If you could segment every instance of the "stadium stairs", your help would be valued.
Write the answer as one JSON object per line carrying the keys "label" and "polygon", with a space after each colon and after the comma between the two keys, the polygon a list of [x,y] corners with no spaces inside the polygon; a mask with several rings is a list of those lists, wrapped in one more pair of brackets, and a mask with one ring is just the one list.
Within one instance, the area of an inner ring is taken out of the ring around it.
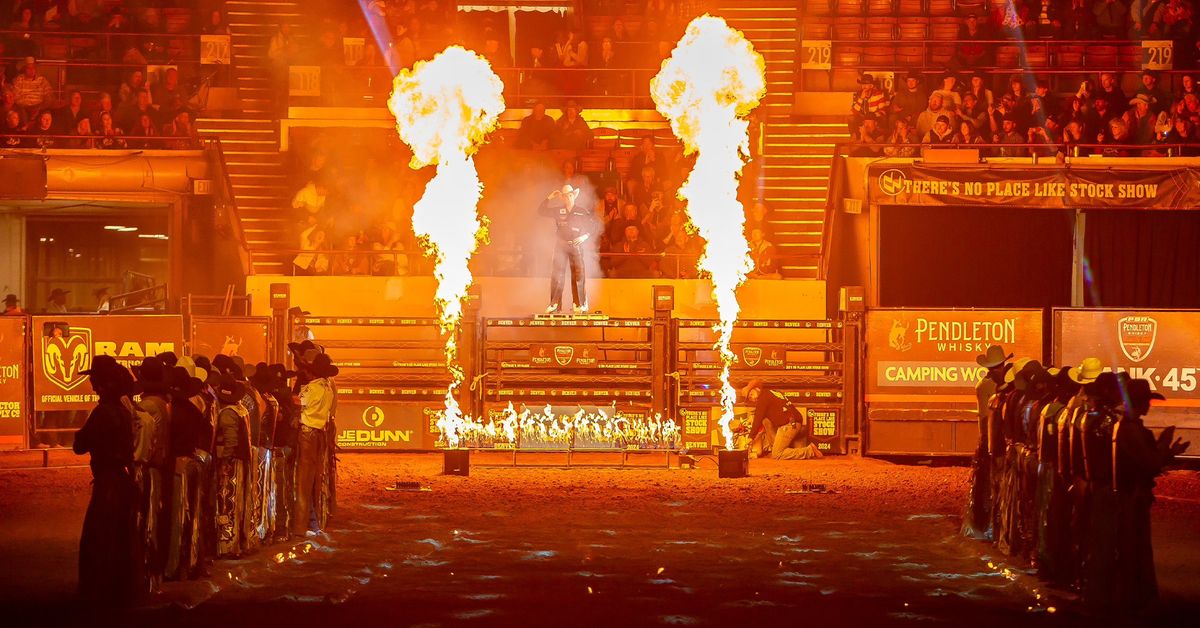
{"label": "stadium stairs", "polygon": [[799,37],[798,28],[800,3],[793,0],[718,0],[716,13],[725,18],[730,25],[742,31],[764,57],[766,63],[767,95],[757,114],[763,123],[761,189],[763,198],[772,212],[770,219],[775,232],[774,240],[782,256],[805,256],[785,261],[784,276],[798,278],[818,278],[825,217],[825,211],[831,163],[835,144],[849,139],[845,116],[813,117],[794,116],[796,62]]}
{"label": "stadium stairs", "polygon": [[[219,136],[246,240],[251,250],[268,250],[277,246],[292,247],[285,239],[290,231],[288,223],[291,186],[288,181],[283,156],[279,151],[279,106],[267,56],[267,46],[279,23],[287,21],[297,33],[304,22],[300,3],[280,0],[254,1],[229,0],[225,4],[226,16],[231,30],[232,74],[240,99],[238,110],[224,112],[221,117],[199,118],[198,125],[202,136]],[[253,271],[258,274],[277,274],[286,271],[282,258],[253,258]]]}

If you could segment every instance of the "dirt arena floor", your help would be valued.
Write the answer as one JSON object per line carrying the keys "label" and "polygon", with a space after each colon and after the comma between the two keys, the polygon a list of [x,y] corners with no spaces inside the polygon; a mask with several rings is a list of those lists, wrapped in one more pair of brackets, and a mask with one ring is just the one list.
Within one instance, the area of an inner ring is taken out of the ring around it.
{"label": "dirt arena floor", "polygon": [[[904,465],[875,460],[840,458],[794,462],[754,461],[749,479],[718,480],[713,460],[702,460],[700,469],[482,468],[476,455],[470,477],[440,476],[440,455],[347,454],[341,457],[337,518],[325,536],[307,542],[269,547],[238,561],[218,561],[209,580],[168,584],[164,592],[127,616],[99,616],[73,604],[78,534],[89,491],[89,472],[85,467],[38,469],[38,458],[0,460],[0,521],[0,604],[6,626],[88,625],[157,626],[740,626],[744,625],[935,626],[1200,626],[1200,473],[1176,470],[1160,480],[1154,516],[1156,554],[1163,601],[1154,617],[1089,617],[1069,594],[1048,589],[1018,565],[1006,565],[986,544],[963,539],[956,533],[969,473],[965,467]],[[385,490],[398,481],[420,482],[423,490],[409,492]],[[51,464],[79,464],[82,460],[56,452]],[[804,492],[811,484],[823,484],[829,493]]]}

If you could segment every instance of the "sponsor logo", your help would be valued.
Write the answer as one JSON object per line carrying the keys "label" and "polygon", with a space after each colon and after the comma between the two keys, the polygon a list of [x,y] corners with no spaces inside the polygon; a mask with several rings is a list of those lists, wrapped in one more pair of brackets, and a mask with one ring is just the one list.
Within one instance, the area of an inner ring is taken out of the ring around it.
{"label": "sponsor logo", "polygon": [[243,340],[239,338],[235,340],[233,336],[228,336],[227,334],[220,353],[231,357],[238,356],[240,347],[243,343]]}
{"label": "sponsor logo", "polygon": [[1117,320],[1118,337],[1121,348],[1126,357],[1133,362],[1140,362],[1148,358],[1153,349],[1156,338],[1158,324],[1156,319],[1148,316],[1128,316]]}
{"label": "sponsor logo", "polygon": [[87,380],[87,376],[81,372],[90,369],[92,362],[92,331],[88,328],[71,327],[65,333],[62,327],[55,327],[53,335],[41,337],[41,352],[44,372],[48,380],[64,391],[71,391]]}
{"label": "sponsor logo", "polygon": [[882,193],[889,196],[896,196],[903,190],[907,177],[903,171],[896,169],[890,169],[880,174],[878,180],[878,186]]}
{"label": "sponsor logo", "polygon": [[893,320],[891,328],[889,331],[888,340],[889,346],[893,349],[903,352],[912,349],[912,344],[907,340],[908,329],[908,325],[898,320]]}
{"label": "sponsor logo", "polygon": [[760,362],[762,357],[762,347],[744,347],[742,351],[742,357],[745,364],[751,367],[757,366]]}
{"label": "sponsor logo", "polygon": [[381,408],[374,405],[366,407],[363,411],[362,416],[363,423],[370,428],[378,428],[383,422],[385,418],[385,414]]}
{"label": "sponsor logo", "polygon": [[574,347],[567,345],[554,346],[554,356],[557,363],[561,366],[565,366],[571,363],[574,357]]}

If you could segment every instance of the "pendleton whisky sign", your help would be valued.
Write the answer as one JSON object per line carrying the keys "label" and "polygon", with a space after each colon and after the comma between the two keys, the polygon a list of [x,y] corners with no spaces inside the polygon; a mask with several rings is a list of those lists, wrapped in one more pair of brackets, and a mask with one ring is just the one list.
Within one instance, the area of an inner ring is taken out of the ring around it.
{"label": "pendleton whisky sign", "polygon": [[1017,357],[1043,358],[1043,315],[1041,310],[934,310],[876,309],[868,312],[866,328],[867,348],[867,401],[912,401],[911,395],[937,395],[966,396],[966,400],[973,399],[973,389],[984,371],[974,360],[992,344],[997,344]]}
{"label": "pendleton whisky sign", "polygon": [[885,205],[988,205],[1053,208],[1110,208],[1171,209],[1192,208],[1200,205],[1200,168],[1178,168],[1164,171],[1104,169],[971,168],[934,168],[904,164],[872,166],[868,171],[870,200],[874,203]]}

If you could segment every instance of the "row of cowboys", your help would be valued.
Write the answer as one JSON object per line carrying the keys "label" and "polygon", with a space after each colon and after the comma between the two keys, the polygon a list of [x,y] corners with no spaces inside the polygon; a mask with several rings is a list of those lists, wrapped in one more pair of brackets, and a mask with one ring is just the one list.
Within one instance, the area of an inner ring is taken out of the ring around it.
{"label": "row of cowboys", "polygon": [[963,525],[965,535],[994,542],[1000,552],[1019,561],[1033,563],[1041,580],[1079,593],[1087,606],[1101,610],[1137,612],[1150,606],[1158,599],[1150,531],[1150,513],[1156,476],[1189,445],[1174,437],[1173,426],[1156,435],[1142,422],[1153,400],[1163,400],[1150,381],[1105,369],[1100,360],[1090,357],[1077,366],[1048,368],[1028,357],[1014,360],[1000,346],[992,346],[976,360],[987,372],[976,385],[980,439],[973,463],[972,483]]}
{"label": "row of cowboys", "polygon": [[125,605],[159,589],[164,580],[181,580],[205,576],[215,559],[239,557],[265,544],[318,535],[333,511],[336,462],[333,455],[336,367],[320,347],[309,341],[289,345],[296,371],[279,364],[247,364],[238,356],[180,357],[168,352],[126,367],[109,356],[97,356],[86,373],[99,401],[74,439],[74,452],[89,455],[94,482],[80,540],[79,589],[83,599],[102,605]]}

